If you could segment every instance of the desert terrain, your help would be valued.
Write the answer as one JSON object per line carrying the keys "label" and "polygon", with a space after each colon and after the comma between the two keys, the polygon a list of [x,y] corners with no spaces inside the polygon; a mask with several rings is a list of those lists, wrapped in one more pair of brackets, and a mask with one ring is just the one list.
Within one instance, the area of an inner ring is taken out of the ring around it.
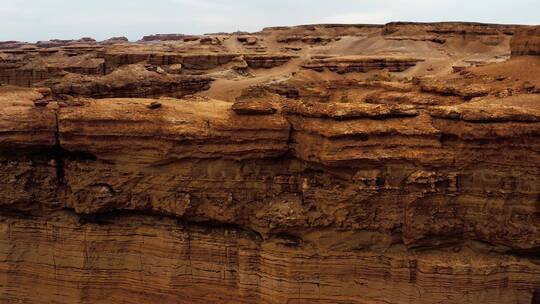
{"label": "desert terrain", "polygon": [[118,36],[102,42],[89,38],[32,42],[0,41],[0,303],[126,303],[172,303],[465,304],[540,304],[540,27],[453,22],[441,23],[396,22],[383,25],[326,24],[266,28],[258,32],[215,33],[203,35],[161,34],[147,36],[136,42]]}

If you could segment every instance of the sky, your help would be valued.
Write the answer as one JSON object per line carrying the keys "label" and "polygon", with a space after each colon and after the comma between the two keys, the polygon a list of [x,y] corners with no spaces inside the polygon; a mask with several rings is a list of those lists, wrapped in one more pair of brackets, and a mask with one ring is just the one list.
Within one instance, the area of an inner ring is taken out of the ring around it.
{"label": "sky", "polygon": [[201,34],[214,32],[257,31],[268,26],[291,25],[322,23],[385,23],[393,21],[416,21],[421,22],[444,21],[470,21],[496,23],[527,24],[540,24],[540,0],[241,0],[0,0],[0,41],[13,40],[33,42],[40,40],[92,37],[98,40],[102,40],[115,36],[125,36],[132,40],[138,40],[147,34],[164,33]]}

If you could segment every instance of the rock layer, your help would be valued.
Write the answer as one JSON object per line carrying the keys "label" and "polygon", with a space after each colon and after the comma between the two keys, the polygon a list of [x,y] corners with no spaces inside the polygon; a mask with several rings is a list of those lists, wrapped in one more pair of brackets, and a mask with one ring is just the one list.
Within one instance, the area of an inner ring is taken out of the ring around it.
{"label": "rock layer", "polygon": [[[540,97],[539,58],[523,56],[506,61],[514,26],[451,24],[393,24],[386,26],[320,25],[265,29],[261,33],[208,35],[205,41],[166,41],[75,44],[67,40],[58,50],[14,47],[2,52],[3,67],[21,71],[21,58],[33,53],[34,67],[54,67],[55,75],[43,77],[39,83],[19,83],[40,88],[0,85],[0,302],[5,303],[371,303],[450,303],[535,304],[540,294]],[[78,69],[68,71],[69,62],[101,62],[100,74]],[[283,51],[282,37],[303,34],[310,37],[332,37],[328,40],[292,41],[289,50]],[[497,45],[470,40],[469,36],[503,37]],[[453,69],[457,61],[475,57],[481,64]]]}
{"label": "rock layer", "polygon": [[57,81],[49,81],[44,83],[52,88],[53,93],[58,94],[64,94],[76,96],[99,98],[118,97],[144,97],[165,96],[180,97],[208,89],[211,83],[214,79],[203,76],[181,75],[174,75],[162,73],[156,68],[140,65],[128,65],[122,67],[107,75],[98,77],[74,74],[69,74]]}
{"label": "rock layer", "polygon": [[346,57],[314,58],[305,64],[304,67],[318,71],[323,71],[327,69],[331,71],[339,73],[362,72],[367,72],[373,70],[387,69],[391,72],[401,72],[415,66],[417,62],[422,61],[420,60],[411,58],[389,57],[379,57],[357,56],[350,56]]}
{"label": "rock layer", "polygon": [[[157,299],[164,303],[362,303],[368,302],[415,303],[421,300],[427,303],[473,303],[480,297],[484,303],[532,303],[533,289],[540,284],[539,266],[513,256],[502,258],[492,254],[479,254],[469,249],[408,252],[399,246],[392,247],[384,253],[362,250],[349,251],[342,245],[348,240],[352,242],[361,235],[342,235],[340,244],[332,233],[322,233],[315,238],[330,247],[318,249],[304,248],[287,239],[277,239],[262,241],[248,231],[200,226],[189,226],[172,219],[130,215],[102,217],[99,222],[64,213],[55,215],[54,219],[31,218],[6,220],[0,224],[2,268],[0,273],[18,272],[18,276],[5,282],[2,302],[25,301],[35,303],[106,303],[112,301],[127,303],[151,303]],[[34,294],[21,298],[22,286],[34,286]],[[42,282],[50,282],[45,287]]]}
{"label": "rock layer", "polygon": [[540,27],[533,27],[519,30],[512,40],[511,44],[511,48],[512,56],[528,56],[526,55],[535,56],[540,56]]}

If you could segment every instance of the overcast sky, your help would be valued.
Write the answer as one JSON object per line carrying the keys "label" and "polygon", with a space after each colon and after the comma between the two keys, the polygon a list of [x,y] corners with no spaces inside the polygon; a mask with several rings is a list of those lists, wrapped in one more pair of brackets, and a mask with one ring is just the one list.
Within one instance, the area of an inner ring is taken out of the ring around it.
{"label": "overcast sky", "polygon": [[47,40],[53,38],[66,39],[87,36],[101,40],[116,36],[125,36],[132,40],[137,40],[145,35],[157,33],[174,33],[197,34],[222,31],[230,32],[239,30],[248,31],[256,31],[267,26],[309,24],[314,23],[384,23],[392,21],[472,21],[497,23],[540,24],[540,0],[0,0],[0,40],[15,40],[28,41]]}

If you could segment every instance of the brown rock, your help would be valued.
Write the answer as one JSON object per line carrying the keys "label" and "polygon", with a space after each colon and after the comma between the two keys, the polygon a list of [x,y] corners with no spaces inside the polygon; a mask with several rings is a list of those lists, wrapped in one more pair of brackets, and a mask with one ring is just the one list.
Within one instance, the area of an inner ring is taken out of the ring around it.
{"label": "brown rock", "polygon": [[147,108],[152,109],[157,109],[161,107],[162,105],[161,103],[157,102],[153,101],[155,102],[151,102],[148,106],[147,104]]}
{"label": "brown rock", "polygon": [[520,56],[528,56],[526,55],[535,56],[540,56],[540,26],[535,27],[529,27],[521,29],[515,34],[511,41],[511,53],[513,57]]}
{"label": "brown rock", "polygon": [[278,54],[280,55],[244,55],[244,59],[249,67],[254,68],[271,68],[283,65],[290,61],[291,59],[297,56],[285,55]]}
{"label": "brown rock", "polygon": [[[536,303],[540,294],[540,212],[540,94],[540,57],[526,56],[534,47],[534,36],[515,35],[513,59],[508,41],[515,32],[533,27],[471,23],[392,23],[384,26],[331,24],[268,28],[256,33],[218,33],[204,36],[156,35],[135,43],[57,40],[34,44],[13,42],[0,43],[0,121],[0,303],[77,304],[104,303],[288,303],[497,304]],[[452,65],[467,65],[466,69],[452,73]]]}
{"label": "brown rock", "polygon": [[166,68],[168,73],[175,74],[181,74],[183,69],[183,68],[182,64],[172,64]]}
{"label": "brown rock", "polygon": [[303,65],[304,68],[320,71],[328,70],[339,73],[362,72],[367,72],[373,70],[387,69],[391,72],[401,72],[416,65],[416,63],[423,60],[409,58],[393,57],[356,56],[347,56],[345,57],[315,57]]}
{"label": "brown rock", "polygon": [[110,44],[121,43],[125,43],[129,42],[128,38],[124,37],[113,37],[101,42],[103,43]]}
{"label": "brown rock", "polygon": [[474,98],[488,95],[490,91],[488,87],[478,84],[470,84],[459,82],[444,81],[424,80],[421,85],[421,89],[423,92],[440,94],[443,95],[450,95],[459,96],[463,98],[468,100]]}
{"label": "brown rock", "polygon": [[221,43],[221,41],[216,37],[204,37],[199,40],[200,44],[205,45],[220,45]]}
{"label": "brown rock", "polygon": [[60,81],[51,83],[52,91],[56,94],[64,94],[76,96],[99,98],[112,97],[140,97],[163,96],[179,97],[208,89],[213,79],[205,76],[169,75],[160,67],[139,65],[128,65],[118,69],[110,74],[103,76],[84,76],[73,74],[66,75]]}
{"label": "brown rock", "polygon": [[193,36],[181,34],[157,34],[153,35],[144,36],[141,40],[145,42],[160,41],[183,41],[187,38],[193,37]]}
{"label": "brown rock", "polygon": [[52,92],[50,88],[43,87],[41,88],[36,88],[35,90],[41,94],[42,94],[44,98],[48,98],[52,97]]}
{"label": "brown rock", "polygon": [[276,113],[276,109],[271,103],[263,101],[245,101],[243,102],[237,102],[233,104],[232,109],[234,112],[240,115],[268,115]]}
{"label": "brown rock", "polygon": [[258,40],[258,38],[254,36],[238,36],[237,39],[240,42],[247,45],[253,45],[257,44]]}
{"label": "brown rock", "polygon": [[37,100],[33,102],[36,107],[46,107],[49,103],[49,101],[45,100]]}

